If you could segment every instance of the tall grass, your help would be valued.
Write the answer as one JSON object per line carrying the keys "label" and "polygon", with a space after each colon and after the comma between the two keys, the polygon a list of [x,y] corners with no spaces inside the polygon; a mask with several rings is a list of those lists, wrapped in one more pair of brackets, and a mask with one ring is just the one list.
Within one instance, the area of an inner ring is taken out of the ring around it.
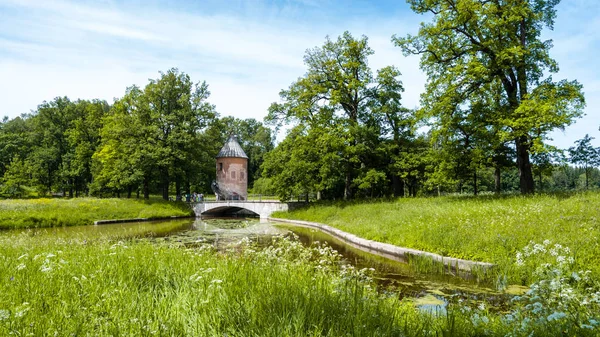
{"label": "tall grass", "polygon": [[425,317],[423,322],[415,320],[417,314],[412,306],[402,303],[393,297],[383,296],[375,292],[359,271],[337,270],[337,256],[327,249],[304,249],[301,245],[288,242],[260,252],[251,249],[225,254],[216,253],[210,249],[185,249],[181,247],[147,242],[118,242],[103,240],[88,241],[83,239],[37,240],[32,246],[32,238],[22,235],[16,237],[0,239],[0,335],[95,335],[244,336],[342,336],[386,336],[415,335],[423,329],[436,329],[435,319]]}
{"label": "tall grass", "polygon": [[175,216],[192,216],[193,213],[186,204],[153,200],[149,201],[132,199],[110,199],[88,198],[66,199],[44,199],[10,200],[0,200],[0,229],[19,228],[31,228],[88,225],[97,220],[110,219],[149,218],[157,218]]}
{"label": "tall grass", "polygon": [[450,304],[445,308],[422,311],[409,301],[402,301],[392,292],[378,292],[367,271],[342,266],[339,254],[326,247],[305,248],[299,242],[280,238],[269,247],[261,250],[246,242],[225,252],[217,252],[209,246],[194,249],[140,240],[117,241],[105,236],[87,236],[73,232],[60,238],[50,235],[31,235],[24,233],[0,236],[0,335],[63,336],[148,336],[152,335],[171,336],[411,336],[556,335],[563,332],[568,335],[593,335],[599,332],[598,328],[569,325],[559,319],[549,318],[539,322],[528,320],[531,315],[528,311],[515,311],[519,316],[489,313],[484,309],[470,309],[457,304]]}
{"label": "tall grass", "polygon": [[509,273],[510,281],[526,284],[531,281],[529,273],[513,270],[515,253],[532,240],[537,241],[549,240],[570,247],[574,252],[578,267],[591,270],[595,277],[600,277],[600,223],[600,194],[596,192],[568,195],[541,195],[530,197],[517,196],[468,198],[452,197],[401,199],[389,201],[324,203],[293,211],[276,213],[272,216],[325,223],[364,238],[437,253],[442,255],[488,262],[499,264],[503,273]]}

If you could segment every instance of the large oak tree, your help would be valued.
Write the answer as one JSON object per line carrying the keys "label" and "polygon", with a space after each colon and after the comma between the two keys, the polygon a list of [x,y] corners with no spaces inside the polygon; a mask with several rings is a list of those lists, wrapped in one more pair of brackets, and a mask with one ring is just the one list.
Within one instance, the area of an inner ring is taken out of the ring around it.
{"label": "large oak tree", "polygon": [[521,193],[534,193],[534,185],[530,157],[548,132],[568,125],[581,115],[585,103],[580,84],[576,81],[555,81],[547,74],[558,71],[558,65],[548,54],[553,42],[540,39],[543,28],[552,29],[559,0],[407,0],[415,13],[432,15],[431,23],[422,23],[417,36],[394,37],[395,43],[402,48],[405,54],[421,54],[421,68],[426,71],[428,78],[426,93],[422,96],[423,108],[436,118],[453,114],[477,95],[491,86],[502,86],[502,95],[498,103],[500,108],[488,118],[490,127],[494,126],[500,129],[504,138],[514,141],[520,178]]}

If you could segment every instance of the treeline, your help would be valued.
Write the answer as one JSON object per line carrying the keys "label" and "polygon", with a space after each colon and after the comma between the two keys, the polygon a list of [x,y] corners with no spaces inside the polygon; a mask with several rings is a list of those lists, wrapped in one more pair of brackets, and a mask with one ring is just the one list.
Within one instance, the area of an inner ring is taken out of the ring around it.
{"label": "treeline", "polygon": [[151,193],[160,194],[165,200],[171,195],[195,192],[210,193],[210,184],[215,176],[215,157],[230,133],[236,133],[249,158],[249,184],[259,177],[264,154],[273,148],[273,139],[270,130],[254,119],[241,120],[231,117],[220,118],[213,105],[208,102],[209,94],[207,83],[193,83],[188,75],[172,68],[142,88],[135,86],[127,88],[124,96],[111,104],[101,100],[70,100],[64,96],[38,106],[37,110],[13,119],[4,118],[0,124],[0,193],[12,197],[32,194],[41,195],[58,194],[71,197],[85,195],[141,197],[148,198]]}
{"label": "treeline", "polygon": [[69,195],[81,193],[104,194],[159,193],[166,199],[170,193],[209,192],[209,183],[215,175],[214,156],[230,132],[237,133],[250,159],[250,183],[255,193],[276,194],[282,199],[311,198],[340,199],[428,194],[518,191],[527,195],[539,190],[575,189],[597,186],[598,149],[591,146],[591,137],[587,135],[566,151],[548,145],[548,135],[573,123],[584,113],[585,101],[581,84],[574,80],[554,80],[551,75],[559,70],[550,55],[551,41],[541,40],[542,29],[552,29],[558,1],[545,1],[409,0],[412,9],[419,14],[428,13],[430,21],[422,24],[417,35],[391,38],[406,55],[421,55],[420,66],[428,78],[419,109],[408,109],[402,105],[403,86],[399,69],[390,66],[374,71],[369,66],[369,57],[375,52],[369,47],[367,37],[356,38],[347,32],[336,39],[327,38],[323,46],[307,50],[304,59],[306,73],[280,92],[280,100],[269,107],[264,123],[277,129],[285,126],[288,135],[273,149],[272,132],[256,120],[219,119],[214,107],[207,102],[209,94],[206,83],[192,83],[187,75],[172,69],[142,89],[134,86],[112,105],[102,101],[70,101],[64,97],[40,105],[37,112],[0,124],[0,169],[5,193],[18,194],[22,185],[35,186],[40,193],[62,191]]}
{"label": "treeline", "polygon": [[[507,5],[482,4],[474,1],[471,16],[461,16],[449,1],[411,1],[414,11],[434,13],[433,22],[424,24],[418,35],[392,39],[407,54],[422,54],[421,67],[429,77],[420,109],[406,109],[401,102],[403,87],[399,70],[390,66],[372,72],[367,60],[374,52],[368,45],[367,37],[356,38],[347,32],[334,40],[328,38],[323,46],[309,49],[305,55],[306,74],[280,92],[281,101],[271,104],[266,122],[277,127],[286,126],[291,128],[286,137],[264,160],[263,174],[281,199],[310,198],[341,198],[431,195],[446,193],[519,191],[525,195],[538,190],[574,189],[581,187],[580,174],[585,176],[585,187],[589,186],[589,175],[597,176],[597,149],[591,148],[588,135],[567,152],[546,144],[548,132],[566,127],[581,116],[585,103],[581,85],[575,81],[553,81],[552,77],[543,78],[543,71],[556,72],[556,63],[547,55],[551,45],[538,39],[541,28],[552,25],[554,9],[549,2],[546,7],[534,9],[528,1]],[[521,14],[507,17],[501,22],[488,20],[488,16],[509,13],[509,6],[518,6]],[[568,167],[569,162],[583,169]]]}

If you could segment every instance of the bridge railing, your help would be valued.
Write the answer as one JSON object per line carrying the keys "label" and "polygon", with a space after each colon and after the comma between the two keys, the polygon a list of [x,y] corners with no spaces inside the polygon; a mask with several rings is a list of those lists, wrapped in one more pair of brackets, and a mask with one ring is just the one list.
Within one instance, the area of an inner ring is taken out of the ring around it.
{"label": "bridge railing", "polygon": [[201,200],[196,200],[194,201],[190,200],[189,202],[193,203],[204,202],[210,202],[237,201],[246,201],[250,202],[254,201],[258,202],[262,202],[266,201],[271,202],[278,202],[280,201],[278,197],[276,196],[271,195],[253,194],[249,194],[247,200],[233,200],[229,199],[225,200],[216,200],[216,199],[215,195],[205,195],[203,199]]}

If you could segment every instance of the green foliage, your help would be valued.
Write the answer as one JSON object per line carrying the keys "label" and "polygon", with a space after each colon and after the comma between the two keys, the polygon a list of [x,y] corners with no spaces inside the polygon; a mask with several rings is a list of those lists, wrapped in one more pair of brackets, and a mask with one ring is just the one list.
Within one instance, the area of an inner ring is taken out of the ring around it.
{"label": "green foliage", "polygon": [[391,169],[393,162],[401,160],[398,152],[409,146],[415,124],[411,111],[402,107],[400,103],[403,87],[399,78],[400,72],[392,66],[380,69],[375,77],[368,65],[368,59],[374,52],[368,45],[368,39],[364,36],[358,40],[347,32],[335,40],[327,38],[324,46],[307,50],[304,61],[308,69],[306,74],[280,93],[282,103],[272,103],[266,121],[275,125],[290,124],[294,126],[285,139],[264,162],[264,175],[272,179],[280,196],[285,199],[291,194],[317,193],[328,198],[351,198],[355,196],[383,195],[388,193],[386,181],[392,176],[400,179],[397,171]]}
{"label": "green foliage", "polygon": [[218,254],[208,247],[204,249],[187,249],[183,247],[139,242],[112,242],[105,239],[84,241],[85,237],[51,240],[24,236],[0,238],[0,274],[8,276],[0,279],[0,287],[5,290],[0,295],[0,334],[92,334],[98,336],[121,334],[134,335],[148,334],[214,336],[234,335],[289,336],[319,335],[323,336],[358,335],[381,336],[409,336],[428,329],[442,330],[429,319],[419,323],[413,320],[417,314],[411,305],[402,305],[398,299],[378,294],[361,271],[339,267],[340,256],[328,248],[303,248],[300,243],[287,240],[275,241],[272,247],[257,252],[253,247],[242,246],[237,254]]}
{"label": "green foliage", "polygon": [[264,178],[260,177],[262,178],[257,179],[254,183],[250,193],[254,194],[265,195],[276,195],[275,190],[272,179],[268,178]]}
{"label": "green foliage", "polygon": [[23,197],[24,195],[25,189],[24,189],[28,181],[28,172],[27,168],[22,159],[17,156],[11,161],[4,175],[3,179],[0,180],[2,188],[1,192],[11,197]]}
{"label": "green foliage", "polygon": [[[554,331],[560,331],[566,335],[594,335],[600,332],[600,321],[598,315],[600,311],[600,287],[597,279],[593,278],[589,270],[575,269],[573,254],[570,249],[559,244],[553,244],[549,239],[539,243],[531,242],[516,254],[516,263],[521,268],[533,269],[535,281],[528,292],[513,299],[517,306],[508,316],[511,321],[521,322],[520,332],[525,333],[534,332],[541,334],[552,335]],[[538,325],[538,330],[531,328]]]}
{"label": "green foliage", "polygon": [[[457,115],[462,121],[476,116],[483,124],[477,130],[494,129],[500,142],[514,141],[522,193],[534,193],[534,183],[531,169],[530,156],[549,131],[571,124],[581,114],[585,103],[580,84],[576,81],[553,81],[551,77],[543,78],[545,73],[558,71],[557,63],[549,56],[552,41],[542,41],[540,37],[544,26],[552,29],[558,1],[552,0],[511,1],[503,2],[484,2],[477,0],[409,0],[412,9],[419,14],[433,14],[431,22],[421,24],[418,35],[401,38],[394,37],[395,43],[402,48],[405,54],[421,54],[421,67],[428,75],[427,91],[422,95],[423,109],[427,115],[436,119],[441,130],[451,132]],[[492,109],[476,109],[479,102],[493,102]],[[465,113],[464,108],[471,108]]]}
{"label": "green foliage", "polygon": [[0,229],[19,228],[32,228],[66,226],[80,226],[93,224],[96,220],[142,218],[160,218],[174,216],[194,216],[192,212],[187,205],[180,203],[172,203],[153,200],[113,199],[79,198],[75,199],[41,199],[19,200],[0,200]]}
{"label": "green foliage", "polygon": [[600,165],[600,148],[594,148],[591,144],[591,140],[595,139],[587,134],[581,139],[576,141],[576,146],[569,148],[570,160],[574,165],[580,165],[584,167],[585,173],[585,188],[587,189],[589,184],[588,181],[589,169]]}

